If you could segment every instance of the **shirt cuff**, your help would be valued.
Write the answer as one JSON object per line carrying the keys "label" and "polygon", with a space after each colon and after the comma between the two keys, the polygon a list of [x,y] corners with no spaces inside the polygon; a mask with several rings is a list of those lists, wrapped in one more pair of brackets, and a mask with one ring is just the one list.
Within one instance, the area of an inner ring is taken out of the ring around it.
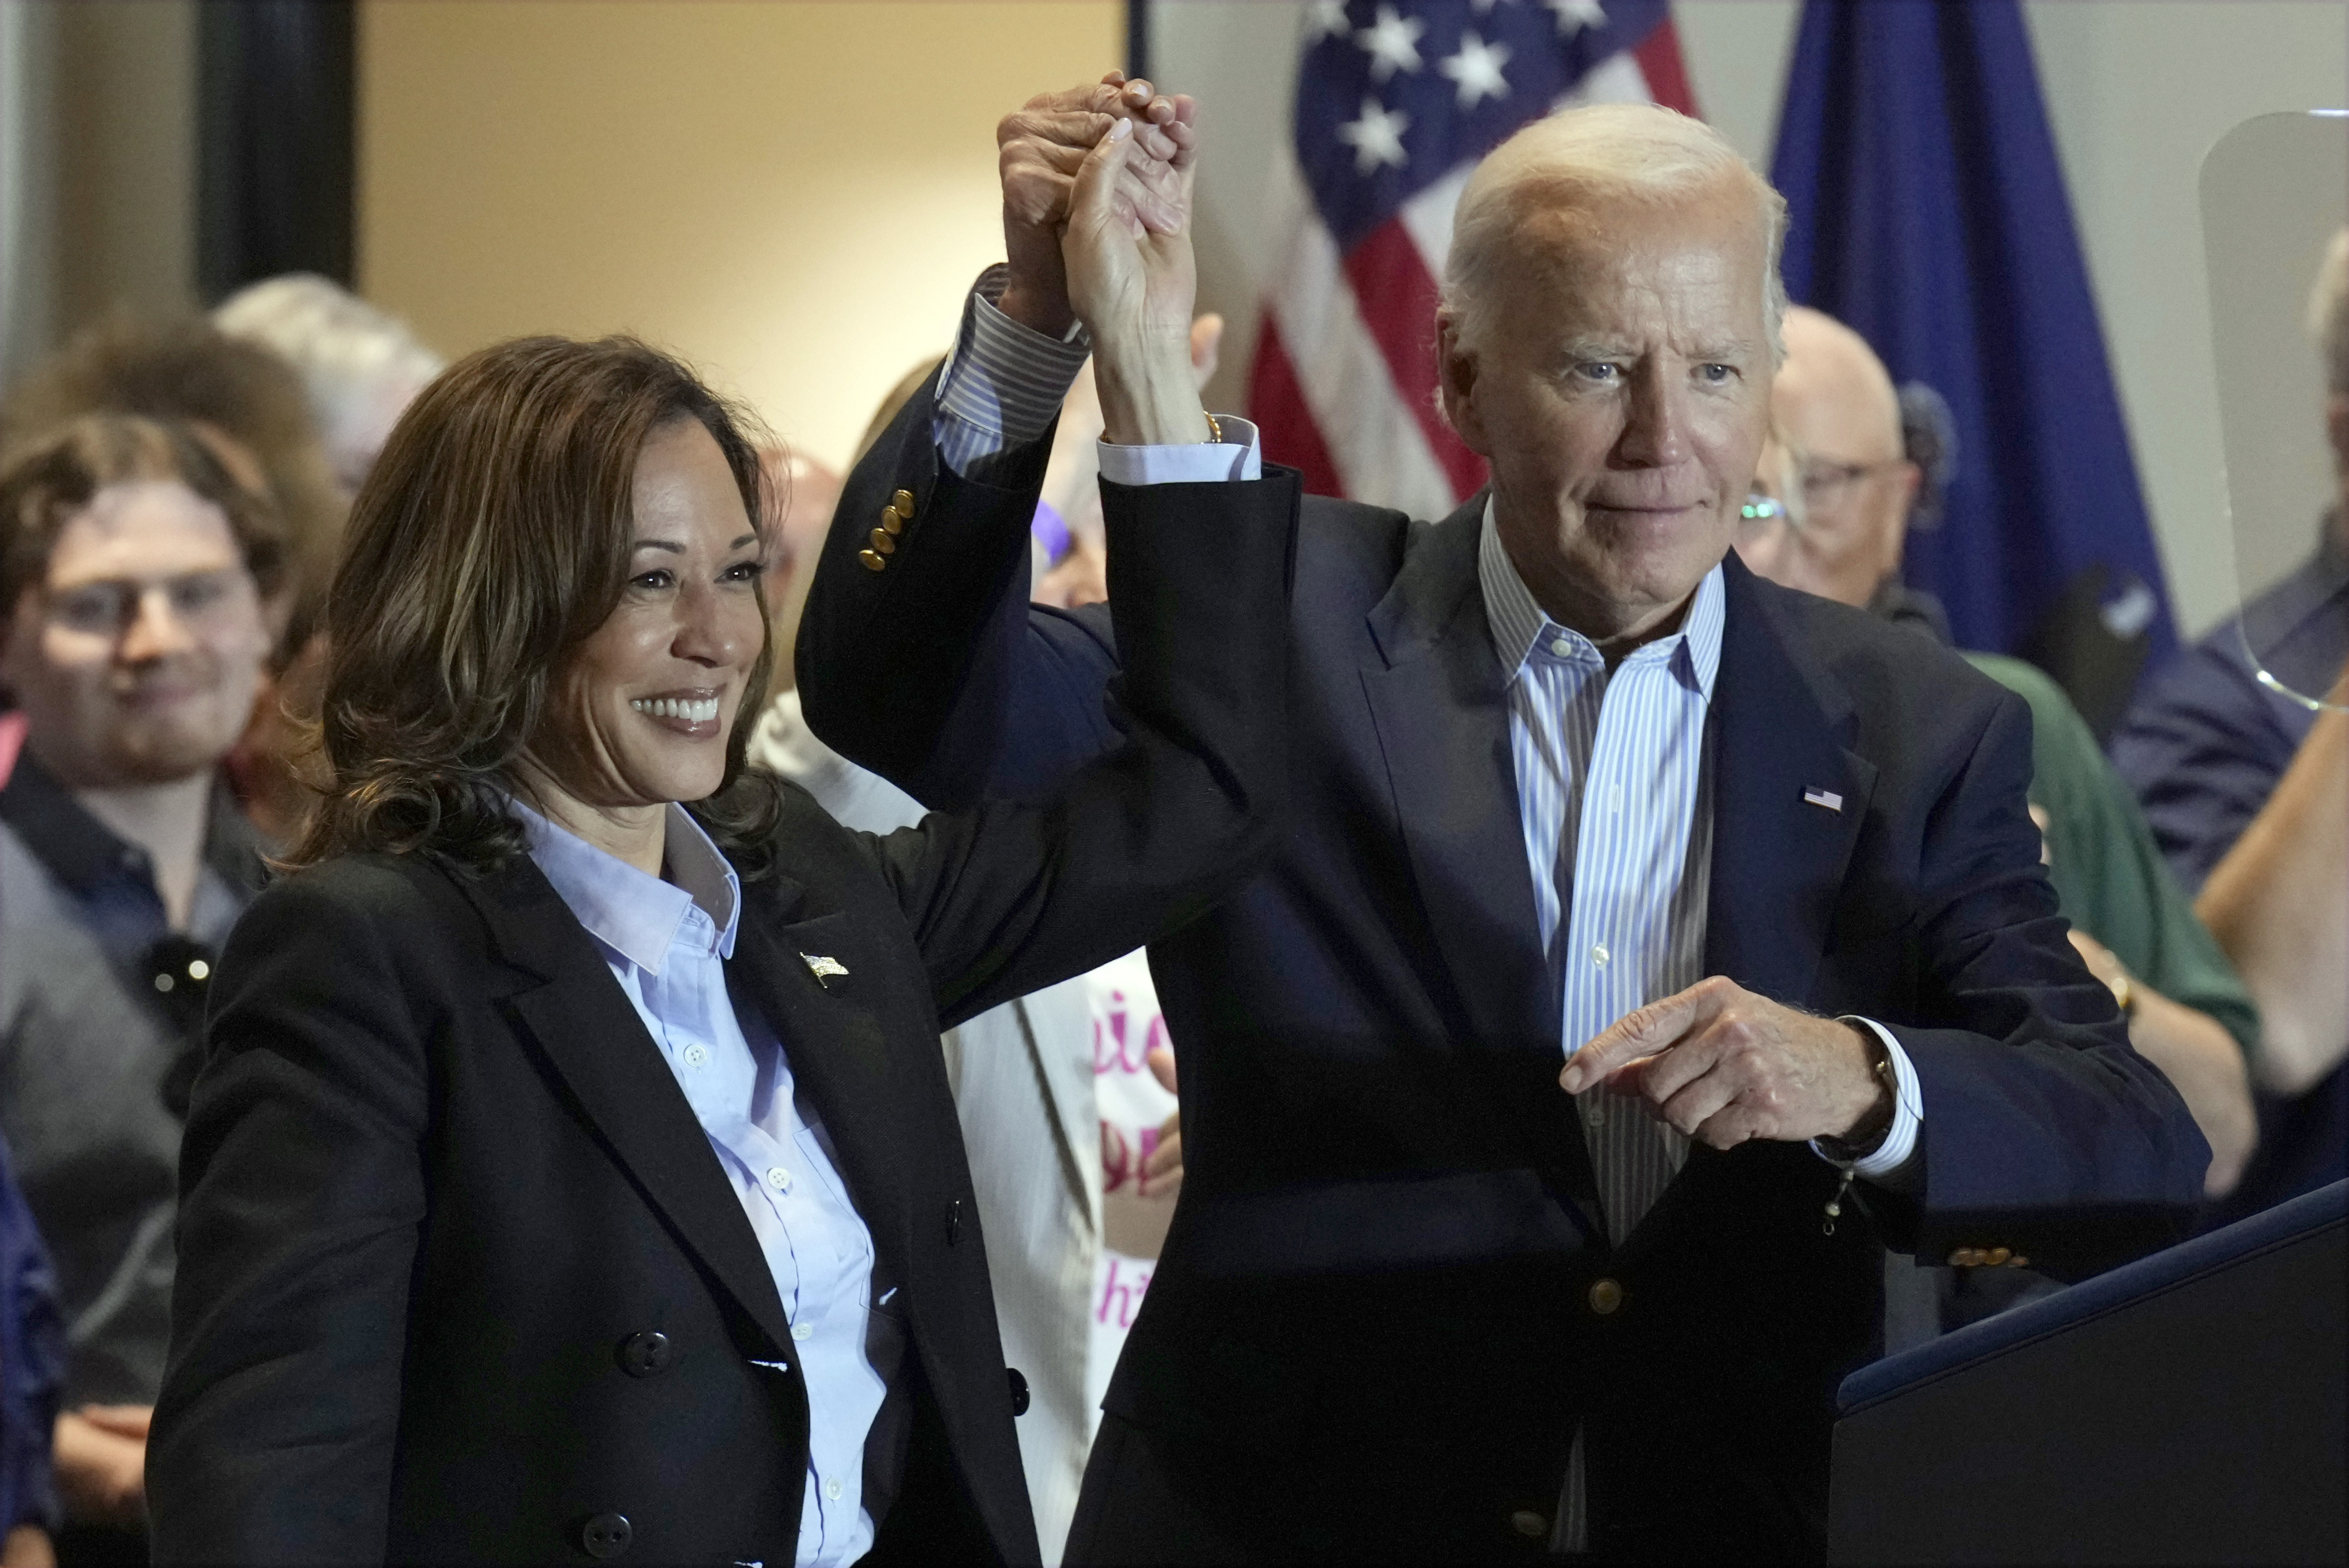
{"label": "shirt cuff", "polygon": [[996,306],[1009,281],[1009,268],[999,263],[984,271],[969,296],[956,343],[941,368],[932,433],[947,465],[964,478],[983,479],[982,469],[1001,454],[1033,442],[1050,429],[1090,352],[1090,340],[1081,324],[1058,339],[1012,321]]}
{"label": "shirt cuff", "polygon": [[1920,1082],[1913,1065],[1897,1038],[1877,1021],[1856,1016],[1844,1016],[1837,1021],[1866,1026],[1884,1043],[1894,1071],[1896,1100],[1892,1120],[1877,1149],[1856,1160],[1837,1160],[1820,1150],[1817,1140],[1811,1141],[1812,1150],[1857,1178],[1881,1181],[1907,1164],[1914,1153],[1924,1114]]}
{"label": "shirt cuff", "polygon": [[1101,479],[1128,487],[1179,482],[1216,482],[1258,480],[1262,477],[1257,429],[1251,421],[1232,415],[1217,416],[1224,440],[1192,444],[1126,446],[1098,442]]}

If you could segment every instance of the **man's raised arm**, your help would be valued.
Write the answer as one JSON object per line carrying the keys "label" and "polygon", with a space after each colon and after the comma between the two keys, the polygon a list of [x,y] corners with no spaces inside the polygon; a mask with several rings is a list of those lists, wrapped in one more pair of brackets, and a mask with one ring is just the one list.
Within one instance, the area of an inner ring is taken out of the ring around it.
{"label": "man's raised arm", "polygon": [[[1121,119],[1137,142],[1120,186],[1115,217],[1143,237],[1187,235],[1194,106],[1112,72],[1102,83],[1036,98],[999,127],[1008,262],[984,273],[968,301],[954,349],[862,459],[849,479],[812,583],[796,657],[810,725],[833,747],[935,807],[964,804],[988,794],[1035,798],[1118,738],[1103,696],[1117,660],[1105,614],[1033,611],[1028,603],[1028,539],[1060,404],[1089,353],[1099,351],[1110,439],[1153,438],[1172,407],[1178,440],[1123,456],[1104,447],[1104,475],[1113,480],[1256,478],[1251,429],[1226,420],[1234,444],[1221,468],[1164,457],[1171,447],[1205,444],[1213,431],[1186,377],[1193,276],[1186,263],[1149,296],[1134,277],[1109,282],[1138,293],[1095,303],[1113,319],[1087,320],[1061,259],[1071,187],[1086,151]],[[1179,363],[1154,326],[1177,310],[1183,314]]]}

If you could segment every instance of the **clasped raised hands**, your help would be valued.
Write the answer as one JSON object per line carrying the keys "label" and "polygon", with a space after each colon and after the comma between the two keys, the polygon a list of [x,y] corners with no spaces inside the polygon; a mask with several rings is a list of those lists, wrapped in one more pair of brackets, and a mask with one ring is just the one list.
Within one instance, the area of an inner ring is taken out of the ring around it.
{"label": "clasped raised hands", "polygon": [[1000,123],[998,134],[1010,278],[999,306],[1015,321],[1057,336],[1080,318],[1092,335],[1108,439],[1124,442],[1205,440],[1207,428],[1187,368],[1195,284],[1190,231],[1196,108],[1187,97],[1160,95],[1150,85],[1111,71],[1099,83],[1040,97]]}

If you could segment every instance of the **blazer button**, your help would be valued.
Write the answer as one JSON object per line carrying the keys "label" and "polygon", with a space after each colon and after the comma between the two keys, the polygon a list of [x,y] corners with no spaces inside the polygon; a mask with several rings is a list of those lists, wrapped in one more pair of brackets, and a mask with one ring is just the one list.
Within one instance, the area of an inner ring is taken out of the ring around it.
{"label": "blazer button", "polygon": [[871,549],[866,549],[859,552],[857,558],[862,565],[872,572],[880,572],[885,570],[887,562],[885,557]]}
{"label": "blazer button", "polygon": [[1022,1372],[1017,1367],[1007,1367],[1012,1411],[1015,1418],[1025,1415],[1030,1406],[1031,1399],[1028,1383]]}
{"label": "blazer button", "polygon": [[895,540],[890,532],[877,528],[872,531],[869,541],[869,546],[875,552],[885,557],[894,553],[896,547]]}
{"label": "blazer button", "polygon": [[910,521],[915,516],[915,497],[910,490],[900,489],[894,492],[891,503],[904,518]]}
{"label": "blazer button", "polygon": [[583,1528],[581,1538],[583,1547],[591,1557],[600,1560],[610,1560],[621,1557],[627,1552],[632,1542],[632,1526],[625,1516],[616,1512],[605,1512],[591,1517]]}
{"label": "blazer button", "polygon": [[1611,1278],[1599,1278],[1589,1286],[1588,1294],[1588,1305],[1594,1314],[1602,1316],[1612,1315],[1620,1307],[1624,1299],[1624,1291],[1619,1283]]}
{"label": "blazer button", "polygon": [[1547,1520],[1541,1513],[1529,1510],[1519,1510],[1511,1514],[1510,1523],[1517,1534],[1530,1539],[1545,1537],[1550,1532]]}
{"label": "blazer button", "polygon": [[620,1367],[633,1377],[647,1377],[665,1371],[672,1363],[674,1357],[671,1342],[666,1335],[657,1331],[639,1331],[626,1337],[617,1347],[616,1354]]}
{"label": "blazer button", "polygon": [[884,507],[880,515],[880,531],[893,537],[902,531],[905,515],[895,504]]}

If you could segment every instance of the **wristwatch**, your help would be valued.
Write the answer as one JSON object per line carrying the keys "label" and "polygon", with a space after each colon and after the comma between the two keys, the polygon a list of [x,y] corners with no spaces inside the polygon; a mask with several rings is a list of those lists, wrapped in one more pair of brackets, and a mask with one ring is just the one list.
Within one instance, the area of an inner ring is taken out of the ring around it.
{"label": "wristwatch", "polygon": [[2118,1009],[2125,1020],[2133,1019],[2137,1001],[2135,992],[2133,978],[2126,969],[2116,964],[2114,975],[2106,983],[2114,996]]}
{"label": "wristwatch", "polygon": [[1863,1158],[1881,1144],[1891,1127],[1897,1111],[1899,1081],[1889,1048],[1875,1030],[1853,1018],[1837,1019],[1859,1034],[1868,1052],[1871,1070],[1883,1086],[1894,1109],[1879,1124],[1849,1139],[1824,1135],[1813,1141],[1832,1160],[1847,1162]]}

